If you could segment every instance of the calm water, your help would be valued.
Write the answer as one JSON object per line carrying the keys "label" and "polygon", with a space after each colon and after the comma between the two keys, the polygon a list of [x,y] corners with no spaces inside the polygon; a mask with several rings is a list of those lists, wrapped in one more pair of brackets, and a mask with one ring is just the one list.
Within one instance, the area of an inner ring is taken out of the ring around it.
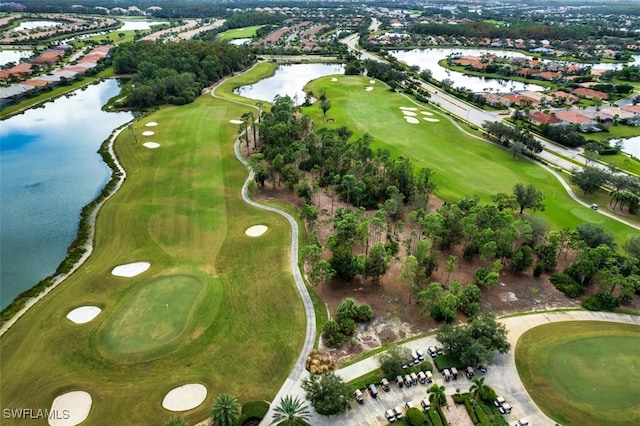
{"label": "calm water", "polygon": [[81,209],[96,197],[110,178],[110,170],[96,151],[113,130],[133,117],[130,113],[108,113],[101,111],[102,105],[119,91],[118,83],[113,79],[75,92],[68,97],[64,97],[3,121],[0,126],[0,307],[4,308],[21,292],[30,288],[42,279],[52,274],[65,257],[68,246],[75,239]]}
{"label": "calm water", "polygon": [[28,21],[20,23],[15,29],[16,31],[27,30],[38,28],[43,28],[48,27],[59,26],[63,24],[61,22],[53,21],[46,21]]}
{"label": "calm water", "polygon": [[0,50],[0,66],[12,62],[18,64],[22,58],[30,58],[34,52],[30,50]]}
{"label": "calm water", "polygon": [[115,31],[136,30],[147,30],[151,28],[151,26],[156,25],[167,23],[166,21],[157,21],[135,20],[122,20],[124,25]]}
{"label": "calm water", "polygon": [[273,76],[262,80],[252,85],[244,86],[236,89],[236,93],[248,98],[272,102],[276,95],[284,96],[287,95],[293,98],[297,98],[297,103],[302,104],[305,99],[305,93],[302,88],[310,81],[325,76],[344,73],[344,65],[340,64],[292,64],[279,66]]}

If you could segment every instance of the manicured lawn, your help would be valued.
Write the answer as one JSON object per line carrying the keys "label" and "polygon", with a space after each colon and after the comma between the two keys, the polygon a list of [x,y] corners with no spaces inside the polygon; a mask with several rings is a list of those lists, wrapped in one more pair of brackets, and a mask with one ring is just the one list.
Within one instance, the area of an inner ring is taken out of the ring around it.
{"label": "manicured lawn", "polygon": [[[491,195],[498,192],[512,193],[513,186],[519,182],[533,185],[545,195],[546,211],[532,213],[543,218],[552,228],[573,227],[586,221],[604,225],[607,230],[615,233],[619,243],[625,240],[638,231],[577,204],[572,200],[554,176],[536,164],[521,158],[513,159],[511,153],[495,145],[484,142],[463,133],[445,116],[428,106],[417,106],[401,94],[391,92],[379,82],[370,85],[368,78],[356,76],[339,76],[337,82],[328,77],[314,81],[307,88],[317,95],[324,92],[333,105],[324,118],[318,105],[303,109],[316,123],[333,127],[346,126],[354,130],[354,138],[369,132],[375,139],[373,147],[389,149],[392,155],[405,157],[413,160],[416,167],[429,167],[436,172],[434,179],[438,186],[437,195],[445,200],[454,201],[468,195],[478,194],[483,202],[490,202]],[[411,124],[404,121],[401,107],[416,107],[419,124]],[[439,122],[426,122],[423,117],[439,119]],[[421,111],[432,112],[432,116],[424,116]],[[369,86],[375,87],[371,92],[364,89]],[[329,117],[336,122],[325,122]]]}
{"label": "manicured lawn", "polygon": [[258,29],[262,27],[262,25],[255,25],[257,26],[252,26],[240,28],[231,29],[221,33],[218,36],[219,39],[223,41],[228,40],[243,38],[250,38],[255,36]]}
{"label": "manicured lawn", "polygon": [[[85,390],[92,395],[94,404],[86,424],[97,425],[132,424],[160,424],[172,415],[160,406],[168,390],[186,383],[202,383],[209,389],[206,401],[196,409],[183,413],[191,425],[208,417],[212,402],[223,391],[237,396],[241,403],[251,400],[271,400],[284,381],[302,345],[305,329],[303,308],[289,269],[289,224],[279,216],[247,206],[240,198],[240,188],[248,173],[234,156],[232,144],[238,133],[238,126],[228,122],[241,116],[249,108],[205,94],[190,105],[163,108],[133,123],[138,142],[128,130],[121,133],[116,144],[118,156],[127,171],[127,181],[117,194],[107,202],[98,216],[94,253],[80,269],[35,306],[0,339],[2,357],[0,389],[3,407],[23,407],[50,408],[54,397],[69,390]],[[71,309],[85,305],[97,305],[103,309],[96,319],[84,325],[75,325],[64,317]],[[113,277],[112,267],[136,261],[150,261],[151,269],[133,278]],[[200,290],[179,297],[163,282],[178,276],[191,277],[187,281]],[[264,237],[248,238],[243,231],[258,223],[268,225],[269,231]],[[149,335],[136,345],[133,341],[155,326],[166,330],[156,346]],[[161,318],[160,311],[167,306],[178,309],[176,318]],[[141,143],[149,141],[160,143],[159,149],[146,149]],[[154,136],[141,136],[147,130],[155,131]],[[159,123],[153,128],[144,125],[151,121]]]}
{"label": "manicured lawn", "polygon": [[637,352],[640,347],[640,327],[634,325],[589,321],[562,322],[536,327],[523,334],[516,345],[515,354],[517,368],[524,385],[538,406],[549,416],[563,425],[619,425],[638,424],[640,420],[640,389],[637,384],[640,379],[640,359]]}

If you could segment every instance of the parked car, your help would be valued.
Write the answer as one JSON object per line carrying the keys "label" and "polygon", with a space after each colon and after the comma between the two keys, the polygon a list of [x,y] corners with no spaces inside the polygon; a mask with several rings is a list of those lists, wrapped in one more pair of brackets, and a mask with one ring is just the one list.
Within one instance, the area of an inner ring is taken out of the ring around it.
{"label": "parked car", "polygon": [[455,380],[457,380],[458,376],[458,372],[457,368],[453,367],[451,369],[452,378]]}
{"label": "parked car", "polygon": [[508,414],[510,413],[512,409],[511,405],[507,402],[504,402],[500,408],[499,406],[499,410],[501,414]]}
{"label": "parked car", "polygon": [[442,373],[444,378],[447,382],[451,380],[451,373],[449,369],[447,368],[445,368]]}
{"label": "parked car", "polygon": [[398,420],[402,419],[403,415],[400,407],[398,406],[393,409],[396,419]]}
{"label": "parked car", "polygon": [[428,383],[432,383],[433,379],[433,375],[431,371],[426,371],[425,373],[427,380]]}
{"label": "parked car", "polygon": [[427,379],[425,373],[421,371],[417,373],[418,380],[421,384],[425,384]]}
{"label": "parked car", "polygon": [[380,385],[382,389],[386,392],[390,391],[388,379],[384,378],[380,380]]}
{"label": "parked car", "polygon": [[413,351],[411,355],[413,360],[413,363],[416,364],[420,362],[419,356],[416,351]]}
{"label": "parked car", "polygon": [[354,392],[354,396],[356,401],[360,404],[362,404],[364,403],[364,399],[363,394],[359,389],[356,389]]}
{"label": "parked car", "polygon": [[387,411],[386,409],[385,416],[389,423],[395,422],[395,420],[396,420],[394,411],[392,409],[388,409]]}
{"label": "parked car", "polygon": [[465,374],[468,379],[471,380],[474,375],[474,369],[470,366],[468,366],[465,370]]}
{"label": "parked car", "polygon": [[430,357],[434,358],[438,355],[437,352],[437,347],[435,346],[430,346],[429,348],[428,346],[427,352],[429,353]]}
{"label": "parked car", "polygon": [[516,426],[529,426],[529,420],[525,418],[521,419],[519,419],[516,424]]}
{"label": "parked car", "polygon": [[403,377],[399,375],[396,378],[396,383],[399,388],[402,388],[403,386]]}
{"label": "parked car", "polygon": [[479,370],[483,373],[487,373],[488,370],[486,366],[484,365],[480,365],[478,366],[478,370]]}
{"label": "parked car", "polygon": [[424,359],[424,351],[420,349],[417,349],[416,352],[418,356],[420,361],[423,361]]}
{"label": "parked car", "polygon": [[418,383],[418,378],[417,374],[412,372],[411,374],[410,372],[410,377],[412,385],[417,385]]}
{"label": "parked car", "polygon": [[428,399],[424,398],[420,403],[424,411],[429,411],[430,407],[430,403]]}
{"label": "parked car", "polygon": [[378,394],[377,388],[376,388],[375,384],[370,384],[369,386],[368,384],[368,389],[369,393],[373,398],[377,398]]}
{"label": "parked car", "polygon": [[412,381],[410,375],[408,375],[408,374],[404,376],[404,385],[407,387],[411,387],[412,385]]}

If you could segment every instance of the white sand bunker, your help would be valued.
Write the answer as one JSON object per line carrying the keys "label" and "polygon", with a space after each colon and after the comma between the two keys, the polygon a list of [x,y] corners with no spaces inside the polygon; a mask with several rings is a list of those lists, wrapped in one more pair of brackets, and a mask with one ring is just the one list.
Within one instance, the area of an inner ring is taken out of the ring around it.
{"label": "white sand bunker", "polygon": [[157,126],[158,123],[156,122],[149,122],[144,125],[147,127],[152,127]]}
{"label": "white sand bunker", "polygon": [[374,80],[369,80],[369,84],[375,84],[376,81]]}
{"label": "white sand bunker", "polygon": [[411,124],[416,124],[420,122],[419,120],[413,117],[406,116],[404,117],[407,122]]}
{"label": "white sand bunker", "polygon": [[142,145],[145,146],[147,148],[151,149],[155,149],[159,147],[160,145],[159,143],[153,142],[146,142]]}
{"label": "white sand bunker", "polygon": [[207,394],[207,390],[205,386],[201,384],[186,384],[169,391],[163,400],[162,405],[165,409],[172,411],[184,411],[192,409],[200,405],[206,398]]}
{"label": "white sand bunker", "polygon": [[268,227],[264,225],[256,225],[246,229],[245,234],[252,237],[257,237],[263,235],[268,229]]}
{"label": "white sand bunker", "polygon": [[242,124],[243,122],[242,120],[233,119],[229,121],[231,124]]}
{"label": "white sand bunker", "polygon": [[151,131],[146,131],[142,132],[142,135],[145,136],[151,136],[155,134],[155,132]]}
{"label": "white sand bunker", "polygon": [[112,271],[112,275],[120,277],[133,277],[142,273],[146,271],[150,267],[150,263],[146,262],[137,262],[133,263],[116,266]]}
{"label": "white sand bunker", "polygon": [[421,111],[421,114],[429,116],[432,116],[433,114],[433,113],[426,111]]}
{"label": "white sand bunker", "polygon": [[331,79],[332,82],[337,82],[338,80],[338,79],[334,77],[332,78]]}
{"label": "white sand bunker", "polygon": [[417,116],[417,113],[416,113],[412,111],[402,110],[404,111],[402,111],[405,116]]}
{"label": "white sand bunker", "polygon": [[59,415],[51,416],[48,421],[50,426],[74,426],[80,424],[88,417],[92,404],[92,399],[89,393],[82,391],[74,391],[66,393],[55,398],[52,404],[51,413],[56,413]]}
{"label": "white sand bunker", "polygon": [[369,86],[365,88],[365,92],[366,91],[368,92],[373,90],[374,88],[370,86]]}
{"label": "white sand bunker", "polygon": [[438,122],[441,120],[437,119],[428,117],[423,117],[423,120],[430,122]]}
{"label": "white sand bunker", "polygon": [[412,107],[398,107],[402,110],[409,111],[417,111],[418,108]]}
{"label": "white sand bunker", "polygon": [[83,324],[91,321],[101,312],[101,308],[94,306],[83,306],[75,309],[69,312],[66,317],[68,319],[76,324]]}

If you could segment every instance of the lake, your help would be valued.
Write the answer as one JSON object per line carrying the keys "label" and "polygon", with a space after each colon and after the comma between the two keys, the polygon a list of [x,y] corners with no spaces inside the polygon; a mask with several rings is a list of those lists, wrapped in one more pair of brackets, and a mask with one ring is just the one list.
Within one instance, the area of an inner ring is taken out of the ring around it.
{"label": "lake", "polygon": [[30,58],[33,54],[33,50],[22,50],[2,49],[0,52],[0,66],[4,65],[10,62],[13,62],[17,64],[21,62],[19,61],[24,58]]}
{"label": "lake", "polygon": [[62,22],[41,20],[36,21],[31,21],[21,22],[13,31],[31,30],[32,29],[58,26],[62,25]]}
{"label": "lake", "polygon": [[235,90],[235,93],[247,98],[272,102],[276,95],[284,96],[287,95],[296,100],[298,105],[303,103],[306,95],[302,88],[310,81],[325,76],[337,74],[344,74],[344,65],[340,64],[291,64],[287,65],[280,65],[273,76],[264,79],[254,84],[240,87]]}
{"label": "lake", "polygon": [[4,308],[19,294],[53,273],[59,264],[66,256],[67,248],[75,238],[82,208],[94,199],[109,180],[111,172],[97,152],[101,144],[113,130],[131,119],[132,113],[108,113],[100,110],[107,100],[119,92],[118,81],[108,80],[32,109],[3,121],[0,128],[0,308]]}

